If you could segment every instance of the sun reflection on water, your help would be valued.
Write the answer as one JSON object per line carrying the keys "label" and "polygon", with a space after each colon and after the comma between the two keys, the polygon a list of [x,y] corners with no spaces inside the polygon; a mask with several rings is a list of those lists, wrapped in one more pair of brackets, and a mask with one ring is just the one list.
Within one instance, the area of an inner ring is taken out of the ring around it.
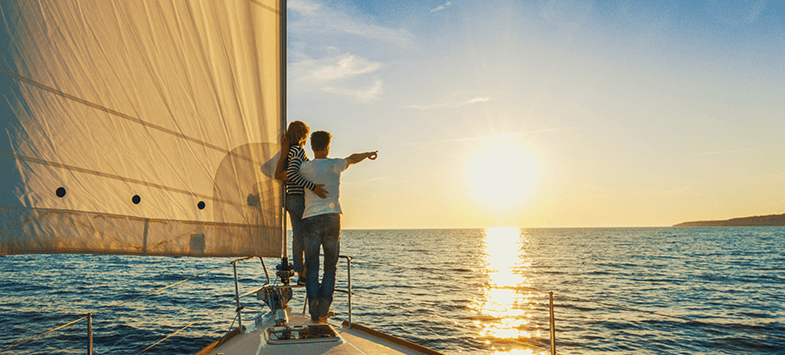
{"label": "sun reflection on water", "polygon": [[488,279],[482,290],[482,295],[473,301],[469,307],[478,315],[474,323],[480,330],[480,335],[488,346],[492,344],[497,354],[547,354],[541,349],[523,349],[532,339],[541,337],[541,331],[536,325],[530,324],[534,307],[536,302],[535,297],[541,296],[526,289],[534,286],[529,276],[533,271],[525,249],[526,237],[519,228],[503,227],[485,229],[483,264]]}

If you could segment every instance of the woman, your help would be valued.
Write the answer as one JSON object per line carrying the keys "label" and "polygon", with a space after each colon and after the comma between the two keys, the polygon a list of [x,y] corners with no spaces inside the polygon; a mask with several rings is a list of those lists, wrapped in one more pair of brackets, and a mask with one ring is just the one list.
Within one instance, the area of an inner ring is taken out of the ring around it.
{"label": "woman", "polygon": [[292,243],[292,249],[294,268],[298,275],[298,285],[305,286],[304,253],[304,247],[302,223],[302,215],[305,207],[304,196],[304,189],[308,188],[321,198],[326,197],[327,193],[323,188],[323,184],[315,184],[302,177],[298,171],[303,161],[309,161],[304,149],[310,129],[306,124],[300,121],[294,121],[289,124],[286,134],[281,137],[282,152],[276,170],[275,178],[285,182],[285,208],[289,215],[292,227],[293,238]]}

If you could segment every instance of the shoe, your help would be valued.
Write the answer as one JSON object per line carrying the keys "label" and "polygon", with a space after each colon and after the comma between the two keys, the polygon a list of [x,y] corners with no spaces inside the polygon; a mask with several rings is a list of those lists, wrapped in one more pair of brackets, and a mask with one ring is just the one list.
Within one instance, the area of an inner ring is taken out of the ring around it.
{"label": "shoe", "polygon": [[306,284],[306,279],[303,275],[303,277],[298,277],[297,285],[300,286],[305,286]]}
{"label": "shoe", "polygon": [[319,317],[319,323],[327,323],[328,319],[333,316],[335,316],[335,313],[332,311],[328,311],[327,315],[323,316],[324,317]]}

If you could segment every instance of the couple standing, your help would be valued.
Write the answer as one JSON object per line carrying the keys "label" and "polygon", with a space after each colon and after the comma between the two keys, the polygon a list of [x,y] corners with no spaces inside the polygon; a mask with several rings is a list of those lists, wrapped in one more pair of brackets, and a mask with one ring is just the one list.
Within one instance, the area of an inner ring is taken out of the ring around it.
{"label": "couple standing", "polygon": [[[367,158],[375,161],[378,151],[354,154],[344,159],[328,158],[330,148],[331,134],[325,131],[316,131],[311,136],[311,145],[314,155],[314,160],[309,160],[303,148],[306,142],[310,128],[302,121],[294,121],[290,125],[281,140],[282,152],[276,171],[276,179],[286,182],[286,194],[285,207],[289,214],[292,226],[293,236],[292,245],[294,268],[298,275],[298,285],[305,285],[308,301],[311,320],[315,322],[325,322],[331,314],[330,310],[335,286],[335,277],[340,248],[340,214],[342,213],[339,200],[340,192],[340,175],[350,165],[358,163]],[[318,280],[320,247],[324,250],[324,270],[321,286]],[[303,265],[303,253],[306,261]]]}

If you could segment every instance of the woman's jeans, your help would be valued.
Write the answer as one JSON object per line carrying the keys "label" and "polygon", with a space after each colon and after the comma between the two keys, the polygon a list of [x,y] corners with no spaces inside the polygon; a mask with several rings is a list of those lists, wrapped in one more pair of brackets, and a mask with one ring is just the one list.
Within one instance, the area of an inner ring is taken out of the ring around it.
{"label": "woman's jeans", "polygon": [[[305,246],[306,290],[308,299],[310,315],[312,320],[316,321],[321,317],[327,316],[332,302],[335,288],[337,263],[340,251],[340,215],[323,214],[307,218],[303,220]],[[321,285],[318,280],[320,247],[324,250],[324,270]]]}
{"label": "woman's jeans", "polygon": [[298,274],[302,272],[304,264],[303,261],[304,248],[303,227],[302,217],[305,206],[303,194],[286,194],[285,207],[287,212],[288,210],[292,226],[292,249],[294,269]]}

